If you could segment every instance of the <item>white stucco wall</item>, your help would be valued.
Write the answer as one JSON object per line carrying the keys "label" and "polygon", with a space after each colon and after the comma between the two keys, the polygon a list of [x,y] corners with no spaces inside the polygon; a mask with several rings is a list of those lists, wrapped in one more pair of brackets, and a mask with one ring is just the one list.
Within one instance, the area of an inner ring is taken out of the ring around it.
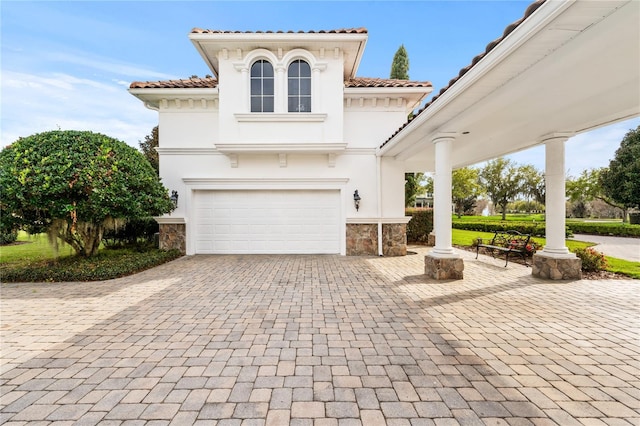
{"label": "white stucco wall", "polygon": [[[207,100],[190,98],[184,90],[172,97],[171,92],[159,102],[160,143],[159,147],[161,179],[166,187],[179,193],[178,207],[170,216],[185,222],[187,231],[187,254],[194,254],[194,193],[199,190],[336,190],[340,193],[342,232],[347,223],[395,222],[404,217],[404,169],[402,163],[391,158],[377,159],[376,149],[406,121],[408,111],[407,98],[393,88],[371,88],[344,89],[343,53],[322,56],[321,51],[295,50],[278,52],[259,49],[251,52],[234,51],[219,54],[219,87]],[[303,59],[312,66],[312,111],[308,113],[289,113],[286,109],[286,69],[294,59]],[[249,68],[257,59],[268,59],[275,67],[275,111],[271,113],[250,113]],[[359,212],[354,208],[353,195],[357,189],[361,198]]]}

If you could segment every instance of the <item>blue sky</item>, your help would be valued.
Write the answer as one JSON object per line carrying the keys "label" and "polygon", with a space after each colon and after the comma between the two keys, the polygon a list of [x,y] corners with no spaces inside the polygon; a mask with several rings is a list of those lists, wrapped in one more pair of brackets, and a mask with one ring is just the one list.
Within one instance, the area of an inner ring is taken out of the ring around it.
{"label": "blue sky", "polygon": [[[136,146],[157,122],[157,113],[144,108],[141,102],[126,92],[131,81],[180,78],[211,73],[187,37],[193,27],[228,30],[314,30],[361,27],[368,28],[369,38],[357,76],[388,77],[393,54],[402,43],[410,56],[410,79],[432,81],[435,94],[494,39],[500,37],[505,27],[522,16],[530,1],[292,1],[288,2],[210,1],[185,2],[119,1],[92,2],[88,1],[38,2],[2,0],[0,4],[1,50],[1,145],[6,146],[21,136],[52,129],[83,129],[102,132]],[[607,166],[626,131],[639,125],[640,119],[634,119],[572,138],[567,144],[567,170],[574,175],[587,168]],[[510,156],[518,163],[544,168],[544,149],[540,147]]]}

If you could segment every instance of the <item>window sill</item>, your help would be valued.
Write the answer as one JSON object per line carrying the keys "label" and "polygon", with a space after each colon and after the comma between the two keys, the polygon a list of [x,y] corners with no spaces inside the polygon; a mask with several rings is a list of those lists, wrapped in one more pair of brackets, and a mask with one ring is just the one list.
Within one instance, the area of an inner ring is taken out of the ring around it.
{"label": "window sill", "polygon": [[325,113],[238,113],[234,115],[238,122],[323,122],[326,120],[327,114]]}

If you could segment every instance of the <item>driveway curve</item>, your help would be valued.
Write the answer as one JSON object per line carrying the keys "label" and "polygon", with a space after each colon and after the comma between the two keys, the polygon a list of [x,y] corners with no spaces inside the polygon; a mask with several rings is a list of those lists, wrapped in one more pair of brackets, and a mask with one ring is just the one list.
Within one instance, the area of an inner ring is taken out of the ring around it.
{"label": "driveway curve", "polygon": [[465,261],[465,280],[442,282],[426,279],[423,273],[424,248],[411,248],[419,254],[397,258],[369,258],[329,256],[188,256],[137,275],[107,282],[52,284],[1,284],[2,371],[0,375],[0,424],[153,425],[258,425],[561,424],[637,424],[640,417],[637,324],[640,302],[637,280],[553,282],[532,278],[530,268],[482,256],[460,251]]}
{"label": "driveway curve", "polygon": [[626,238],[620,237],[580,234],[575,234],[572,239],[580,241],[584,241],[596,243],[595,249],[608,256],[635,262],[640,262],[640,238]]}

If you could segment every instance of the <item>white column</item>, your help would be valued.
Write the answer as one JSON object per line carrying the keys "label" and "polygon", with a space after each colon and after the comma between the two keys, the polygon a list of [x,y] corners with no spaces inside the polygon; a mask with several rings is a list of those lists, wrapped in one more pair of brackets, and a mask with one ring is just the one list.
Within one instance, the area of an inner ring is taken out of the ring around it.
{"label": "white column", "polygon": [[285,75],[286,68],[282,65],[276,65],[276,75],[274,91],[274,112],[279,113],[285,113],[288,111],[287,88],[287,83]]}
{"label": "white column", "polygon": [[545,197],[546,211],[546,244],[541,253],[551,257],[565,257],[569,256],[574,257],[575,255],[571,254],[566,246],[565,240],[566,212],[565,207],[566,201],[565,178],[565,143],[568,139],[568,135],[554,135],[544,140],[546,161],[545,170],[545,177],[546,193]]}
{"label": "white column", "polygon": [[251,85],[250,79],[249,68],[243,67],[241,70],[243,84],[241,89],[242,91],[242,96],[244,107],[244,112],[251,112],[250,87],[250,83]]}
{"label": "white column", "polygon": [[436,137],[432,142],[435,144],[435,165],[434,188],[434,227],[436,238],[436,243],[434,248],[429,254],[434,257],[453,258],[460,257],[455,252],[452,246],[452,193],[451,189],[452,179],[452,160],[451,156],[454,137],[453,135],[444,135]]}

